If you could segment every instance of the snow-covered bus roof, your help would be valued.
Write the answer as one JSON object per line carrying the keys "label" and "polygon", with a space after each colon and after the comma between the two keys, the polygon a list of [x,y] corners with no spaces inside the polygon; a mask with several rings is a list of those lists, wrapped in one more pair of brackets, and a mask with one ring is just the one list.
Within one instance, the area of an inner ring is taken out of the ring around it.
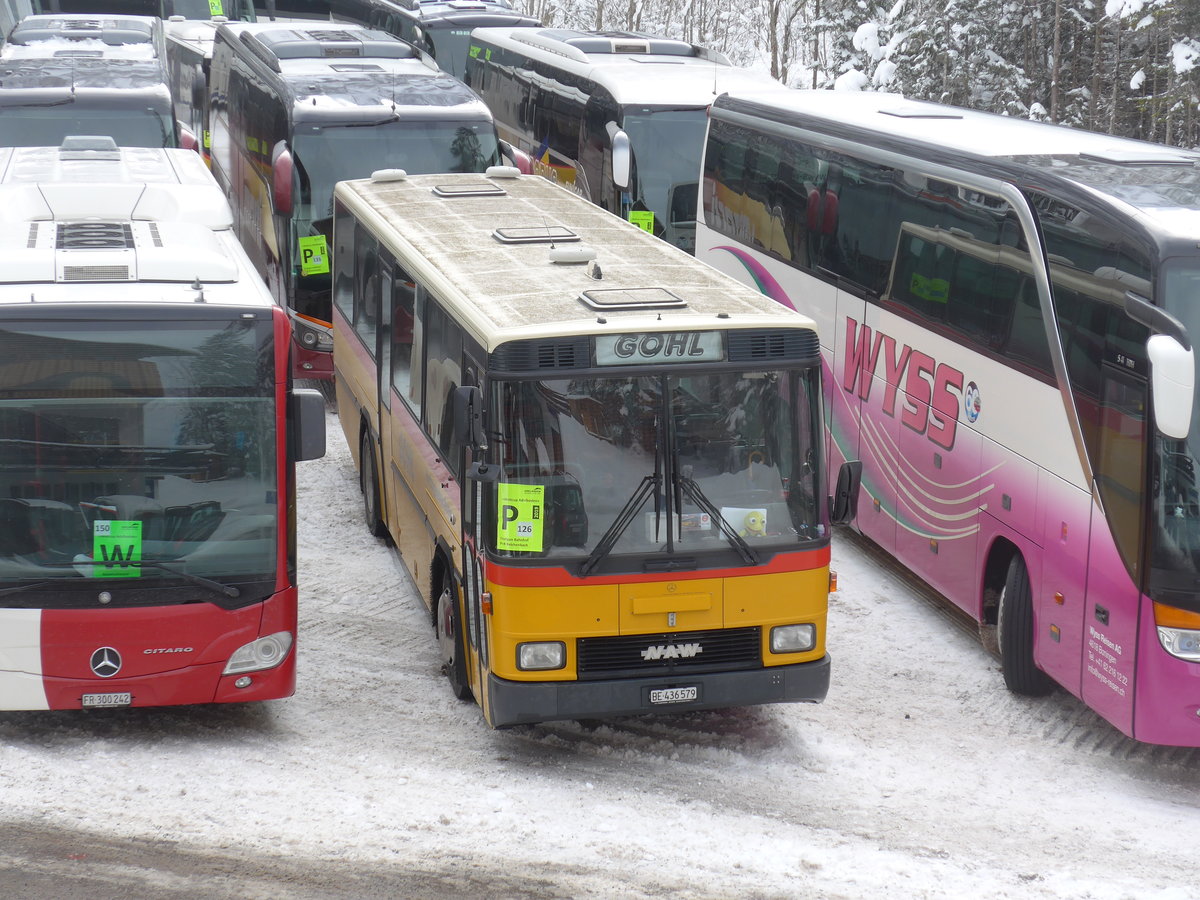
{"label": "snow-covered bus roof", "polygon": [[1200,152],[1046,123],[910,99],[895,93],[787,89],[762,93],[739,89],[717,99],[712,116],[746,124],[751,120],[832,136],[855,145],[888,149],[957,167],[1010,179],[1020,174],[1025,180],[1076,184],[1129,214],[1143,216],[1161,235],[1194,239],[1200,232]]}
{"label": "snow-covered bus roof", "polygon": [[472,44],[507,49],[554,68],[594,82],[610,92],[618,104],[708,106],[718,94],[734,90],[782,90],[781,86],[763,73],[730,65],[725,56],[700,46],[680,41],[627,32],[587,32],[564,29],[507,28],[477,28],[472,33]]}
{"label": "snow-covered bus roof", "polygon": [[[727,329],[815,327],[811,320],[767,298],[673,246],[540,176],[520,176],[512,169],[497,166],[486,173],[407,176],[397,172],[377,172],[371,178],[338,183],[334,195],[394,252],[399,262],[450,306],[489,353],[506,341],[587,333],[668,332],[702,327]],[[556,238],[547,242],[547,228]]]}
{"label": "snow-covered bus roof", "polygon": [[154,17],[70,14],[27,16],[17,24],[0,50],[0,59],[37,59],[60,58],[148,60],[157,58],[161,52],[162,28],[161,21]]}
{"label": "snow-covered bus roof", "polygon": [[218,39],[240,49],[246,59],[256,61],[265,74],[290,94],[297,119],[370,119],[394,114],[397,118],[432,117],[492,118],[489,109],[467,86],[441,70],[430,56],[388,33],[352,24],[306,21],[285,23],[224,23],[217,29]]}
{"label": "snow-covered bus roof", "polygon": [[[272,298],[235,238],[229,204],[197,153],[178,149],[118,148],[110,137],[81,136],[67,139],[62,147],[0,148],[0,302],[96,300],[100,295],[82,285],[102,284],[105,298],[130,300],[139,295],[161,300],[272,305]],[[156,282],[153,291],[134,290],[132,284]]]}

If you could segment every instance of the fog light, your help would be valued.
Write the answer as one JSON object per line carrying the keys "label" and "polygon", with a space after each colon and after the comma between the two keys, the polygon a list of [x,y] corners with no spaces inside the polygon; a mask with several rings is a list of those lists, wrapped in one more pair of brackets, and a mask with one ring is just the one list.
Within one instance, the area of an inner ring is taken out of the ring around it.
{"label": "fog light", "polygon": [[517,648],[517,667],[521,670],[550,670],[563,668],[565,664],[565,644],[561,642],[532,642],[519,644]]}
{"label": "fog light", "polygon": [[1190,661],[1200,661],[1200,631],[1159,626],[1157,630],[1160,642],[1165,650],[1172,655],[1178,658]]}
{"label": "fog light", "polygon": [[246,688],[252,684],[252,679],[248,676],[241,676],[234,683],[235,688]]}
{"label": "fog light", "polygon": [[770,648],[772,653],[793,653],[811,651],[816,645],[816,629],[813,623],[779,626],[771,628],[770,639]]}
{"label": "fog light", "polygon": [[224,675],[257,671],[272,668],[280,664],[285,658],[292,645],[293,635],[287,631],[260,638],[237,649],[230,658],[224,670]]}

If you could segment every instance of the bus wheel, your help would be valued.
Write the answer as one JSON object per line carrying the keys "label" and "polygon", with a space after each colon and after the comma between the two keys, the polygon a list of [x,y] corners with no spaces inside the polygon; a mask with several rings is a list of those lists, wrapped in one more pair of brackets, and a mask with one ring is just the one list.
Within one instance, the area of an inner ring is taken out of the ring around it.
{"label": "bus wheel", "polygon": [[369,533],[374,537],[381,538],[385,536],[387,531],[380,514],[380,490],[374,448],[368,433],[364,431],[361,441],[360,449],[361,475],[361,486],[363,495],[365,519]]}
{"label": "bus wheel", "polygon": [[471,699],[472,695],[467,679],[465,658],[462,649],[460,618],[457,604],[451,587],[445,586],[441,592],[437,602],[438,644],[443,673],[447,678],[452,692],[457,699],[463,700]]}
{"label": "bus wheel", "polygon": [[1004,679],[1008,689],[1014,693],[1026,696],[1044,696],[1053,689],[1053,681],[1035,665],[1033,654],[1034,628],[1032,594],[1026,565],[1022,556],[1018,554],[1010,562],[1006,579],[999,601],[997,633]]}

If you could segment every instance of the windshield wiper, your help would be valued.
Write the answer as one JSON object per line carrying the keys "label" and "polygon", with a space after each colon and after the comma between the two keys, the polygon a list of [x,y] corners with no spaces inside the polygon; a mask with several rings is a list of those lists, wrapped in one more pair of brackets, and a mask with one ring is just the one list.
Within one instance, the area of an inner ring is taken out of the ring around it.
{"label": "windshield wiper", "polygon": [[[205,588],[213,592],[232,599],[240,597],[241,591],[234,586],[223,584],[214,580],[179,570],[158,561],[122,560],[119,564],[123,566],[132,566],[140,568],[155,568],[182,579],[194,585]],[[52,567],[71,568],[82,565],[104,566],[111,564],[104,560],[99,561],[78,555],[72,563],[54,563]],[[185,560],[171,560],[171,562],[182,562]]]}
{"label": "windshield wiper", "polygon": [[661,476],[657,473],[644,476],[636,490],[627,501],[593,550],[580,566],[580,574],[586,576],[609,554],[619,538],[629,526],[652,490],[657,495]]}
{"label": "windshield wiper", "polygon": [[24,585],[0,589],[0,596],[23,592],[24,591],[33,590],[53,584],[61,584],[60,580],[51,581],[46,580]]}
{"label": "windshield wiper", "polygon": [[717,507],[707,498],[691,475],[691,466],[686,466],[676,473],[676,481],[688,499],[707,513],[738,552],[747,565],[757,565],[760,557],[721,514]]}

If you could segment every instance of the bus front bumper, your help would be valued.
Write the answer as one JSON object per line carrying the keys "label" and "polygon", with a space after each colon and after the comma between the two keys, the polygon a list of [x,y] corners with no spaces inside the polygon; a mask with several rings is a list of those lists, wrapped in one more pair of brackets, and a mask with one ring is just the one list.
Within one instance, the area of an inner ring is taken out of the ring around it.
{"label": "bus front bumper", "polygon": [[[676,713],[692,710],[745,706],[781,702],[822,702],[827,695],[830,678],[830,656],[813,662],[751,670],[682,676],[583,681],[524,683],[488,676],[490,724],[494,727],[567,719],[587,719],[630,715]],[[693,687],[695,699],[672,699],[691,696]]]}

